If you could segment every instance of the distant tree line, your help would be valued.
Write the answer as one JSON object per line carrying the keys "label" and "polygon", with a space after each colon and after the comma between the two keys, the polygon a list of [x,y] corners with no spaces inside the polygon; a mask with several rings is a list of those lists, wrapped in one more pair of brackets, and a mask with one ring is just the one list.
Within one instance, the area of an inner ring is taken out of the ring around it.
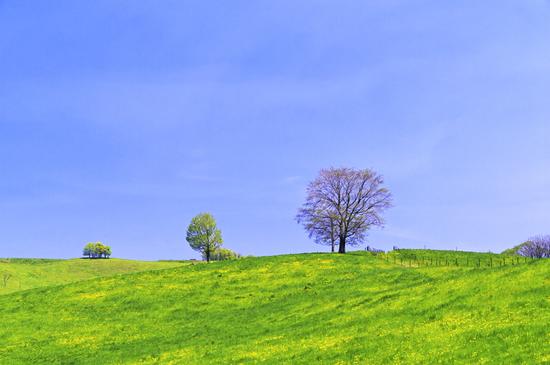
{"label": "distant tree line", "polygon": [[84,247],[83,252],[83,256],[87,257],[90,259],[110,258],[111,254],[111,247],[105,245],[100,242],[97,242],[93,243],[89,243]]}

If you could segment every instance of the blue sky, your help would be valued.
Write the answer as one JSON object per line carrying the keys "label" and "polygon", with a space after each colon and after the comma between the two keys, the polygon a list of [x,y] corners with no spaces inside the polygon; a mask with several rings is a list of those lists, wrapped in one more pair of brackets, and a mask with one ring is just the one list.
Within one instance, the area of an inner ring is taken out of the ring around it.
{"label": "blue sky", "polygon": [[87,241],[102,241],[112,246],[115,257],[146,259],[198,257],[185,242],[185,230],[192,216],[204,210],[215,214],[228,247],[245,254],[261,255],[325,250],[311,242],[293,217],[304,199],[305,187],[321,168],[331,166],[370,167],[383,174],[394,195],[395,207],[387,213],[387,227],[371,232],[368,244],[388,250],[392,246],[501,251],[535,234],[549,233],[550,183],[550,3],[546,1],[411,1],[389,0],[359,1],[55,1],[0,1],[0,257],[77,257]]}

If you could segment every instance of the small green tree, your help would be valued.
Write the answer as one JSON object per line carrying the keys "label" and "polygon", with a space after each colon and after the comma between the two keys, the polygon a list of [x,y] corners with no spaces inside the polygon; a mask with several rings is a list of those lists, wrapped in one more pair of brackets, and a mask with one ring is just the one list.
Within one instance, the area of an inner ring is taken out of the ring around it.
{"label": "small green tree", "polygon": [[104,254],[105,258],[110,258],[111,254],[112,254],[111,247],[109,246],[104,246]]}
{"label": "small green tree", "polygon": [[111,254],[111,248],[108,246],[101,244],[103,243],[98,242],[96,245],[95,249],[96,253],[99,258],[109,258]]}
{"label": "small green tree", "polygon": [[208,213],[201,213],[193,218],[187,230],[187,234],[186,238],[191,248],[202,253],[203,257],[209,262],[213,252],[220,247],[223,241],[222,239],[221,232],[217,227],[214,217]]}
{"label": "small green tree", "polygon": [[89,243],[84,247],[83,252],[83,256],[87,256],[88,258],[92,258],[93,254],[94,254],[95,244],[96,243]]}

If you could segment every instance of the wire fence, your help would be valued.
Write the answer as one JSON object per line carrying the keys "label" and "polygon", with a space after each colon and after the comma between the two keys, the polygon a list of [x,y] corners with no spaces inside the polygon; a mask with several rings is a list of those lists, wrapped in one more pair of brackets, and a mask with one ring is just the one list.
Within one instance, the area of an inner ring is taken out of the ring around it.
{"label": "wire fence", "polygon": [[389,263],[392,262],[396,265],[407,267],[463,267],[486,268],[519,265],[524,264],[538,260],[537,258],[521,257],[498,257],[500,256],[485,258],[470,258],[448,257],[435,257],[413,256],[385,255],[379,255],[377,256]]}

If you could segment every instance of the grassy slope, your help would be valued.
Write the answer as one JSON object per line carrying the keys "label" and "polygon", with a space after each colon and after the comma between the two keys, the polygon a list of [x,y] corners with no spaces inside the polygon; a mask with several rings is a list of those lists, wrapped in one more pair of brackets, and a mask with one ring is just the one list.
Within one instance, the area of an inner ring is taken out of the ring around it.
{"label": "grassy slope", "polygon": [[550,262],[541,260],[520,265],[489,268],[454,267],[401,267],[364,253],[343,255],[315,254],[242,259],[238,261],[191,265],[178,268],[117,276],[75,283],[59,287],[42,288],[0,296],[0,357],[2,363],[145,363],[224,363],[247,362],[288,363],[454,363],[542,363],[550,361],[549,347],[550,341]]}
{"label": "grassy slope", "polygon": [[[104,260],[84,260],[80,259],[64,260],[38,259],[0,259],[0,295],[22,290],[45,286],[63,284],[97,277],[148,270],[169,268],[182,265],[176,262],[150,262],[114,259]],[[3,286],[3,275],[7,273],[11,274],[6,286]]]}

